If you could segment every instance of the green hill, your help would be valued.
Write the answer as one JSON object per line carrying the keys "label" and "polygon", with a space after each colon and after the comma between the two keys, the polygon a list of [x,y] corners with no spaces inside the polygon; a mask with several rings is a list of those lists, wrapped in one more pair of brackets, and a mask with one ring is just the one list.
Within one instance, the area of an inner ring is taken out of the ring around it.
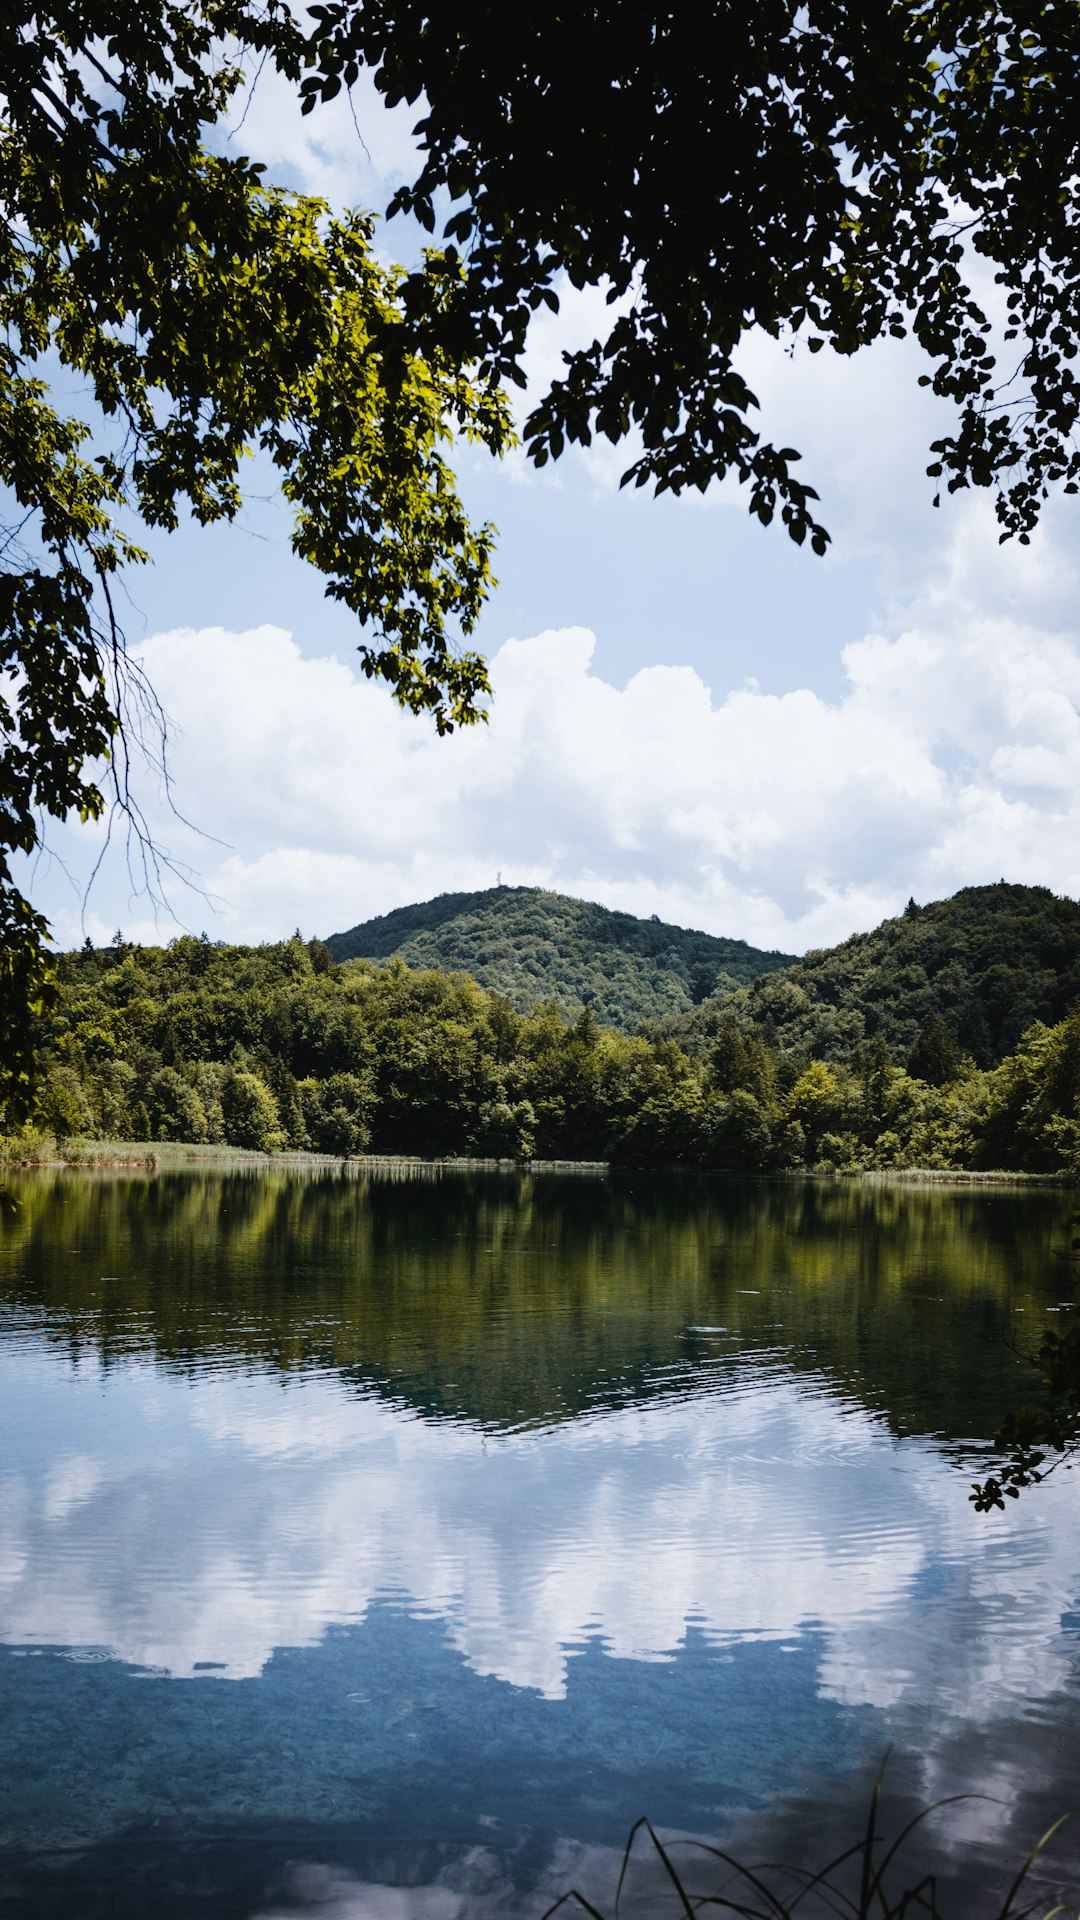
{"label": "green hill", "polygon": [[689,1011],[719,989],[726,994],[788,964],[792,956],[758,950],[744,942],[693,931],[535,888],[498,887],[474,893],[444,894],[429,902],[402,908],[330,937],[326,944],[335,960],[401,958],[411,967],[467,972],[484,987],[503,993],[521,1013],[550,998],[570,1015],[589,1004],[598,1020],[627,1032]]}
{"label": "green hill", "polygon": [[758,1032],[779,1050],[831,1061],[848,1061],[862,1046],[883,1040],[895,1060],[906,1057],[930,1017],[939,1016],[956,1047],[984,1069],[1006,1058],[1033,1022],[1058,1023],[1080,997],[1080,904],[1043,888],[1002,883],[963,889],[951,898],[920,907],[912,901],[902,915],[830,949],[812,952],[781,971],[760,978],[741,994],[716,993],[678,1026],[679,1038],[696,1050],[709,1044],[720,1025],[732,1019]]}
{"label": "green hill", "polygon": [[[58,1000],[39,1024],[42,1131],[0,1141],[0,1156],[56,1158],[58,1142],[73,1136],[328,1152],[598,1160],[642,1168],[685,1167],[743,1174],[804,1169],[1004,1169],[1080,1176],[1080,906],[1043,890],[1001,885],[917,908],[834,949],[777,969],[779,958],[546,894],[506,891],[501,932],[491,895],[467,897],[492,946],[486,961],[501,983],[542,1004],[524,1014],[468,976],[460,960],[481,971],[483,951],[450,947],[451,971],[405,965],[407,925],[428,913],[430,936],[471,923],[459,897],[374,924],[384,952],[337,963],[320,940],[234,948],[184,936],[166,949],[87,945],[57,958]],[[592,1005],[574,1006],[565,982],[598,980],[623,1017],[716,978],[717,948],[747,968],[772,961],[772,970],[634,1036],[600,1024]],[[540,998],[561,985],[568,1013]]]}

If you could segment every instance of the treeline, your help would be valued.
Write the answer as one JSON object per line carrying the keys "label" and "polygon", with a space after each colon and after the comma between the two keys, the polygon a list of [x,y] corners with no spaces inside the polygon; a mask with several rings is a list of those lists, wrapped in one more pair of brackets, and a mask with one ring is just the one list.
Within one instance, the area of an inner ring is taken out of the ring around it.
{"label": "treeline", "polygon": [[896,1058],[881,1035],[843,1061],[814,1059],[804,1048],[783,1046],[733,1017],[718,1019],[690,1052],[669,1034],[629,1036],[600,1026],[589,1008],[571,1021],[550,1002],[525,1015],[467,977],[358,960],[336,964],[323,943],[296,938],[274,945],[236,948],[183,937],[166,949],[114,946],[60,957],[60,1003],[42,1033],[44,1123],[54,1135],[221,1144],[261,1150],[611,1160],[619,1164],[753,1173],[808,1168],[1001,1168],[1070,1173],[1080,1165],[1080,1014],[1030,1028],[1011,1057],[989,1070],[975,1066],[939,1013],[927,1014],[907,1054]]}

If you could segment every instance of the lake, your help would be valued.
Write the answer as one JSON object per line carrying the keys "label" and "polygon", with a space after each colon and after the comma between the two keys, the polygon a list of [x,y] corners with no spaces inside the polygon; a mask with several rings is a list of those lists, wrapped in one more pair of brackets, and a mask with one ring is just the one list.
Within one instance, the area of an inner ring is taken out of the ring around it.
{"label": "lake", "polygon": [[[982,1792],[919,1828],[912,1866],[939,1874],[949,1913],[993,1912],[991,1894],[1050,1820],[1080,1802],[1080,1539],[1077,1476],[1062,1471],[1001,1515],[978,1517],[967,1500],[981,1445],[1033,1377],[1024,1353],[1069,1305],[1068,1197],[1053,1190],[796,1181],[755,1183],[427,1169],[174,1169],[13,1174],[21,1205],[0,1250],[0,1893],[19,1920],[204,1920],[368,1920],[537,1915],[573,1885],[611,1911],[623,1841],[642,1813],[667,1835],[717,1838],[743,1858],[813,1862],[855,1836],[886,1750],[885,1824],[947,1794]],[[1080,1845],[1066,1829],[1044,1860],[1045,1893],[1078,1897]],[[644,1855],[627,1884],[630,1905],[672,1912]],[[687,1870],[707,1892],[710,1862],[686,1852]]]}

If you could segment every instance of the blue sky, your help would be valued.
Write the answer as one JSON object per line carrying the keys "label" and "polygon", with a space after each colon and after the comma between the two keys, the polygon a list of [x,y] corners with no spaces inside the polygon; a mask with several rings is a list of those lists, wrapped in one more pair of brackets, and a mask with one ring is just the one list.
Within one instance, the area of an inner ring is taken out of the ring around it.
{"label": "blue sky", "polygon": [[[288,517],[253,467],[253,494],[238,525],[156,540],[154,565],[132,579],[126,630],[169,714],[176,819],[148,768],[139,790],[152,831],[195,883],[169,882],[164,909],[133,884],[118,835],[85,893],[101,844],[100,828],[52,829],[31,888],[63,944],[113,933],[161,941],[182,927],[233,940],[330,931],[438,891],[508,882],[540,885],[794,951],[835,941],[903,906],[1001,876],[1080,893],[1080,653],[1077,646],[1077,507],[1055,503],[1031,547],[1000,546],[989,499],[971,494],[934,511],[924,468],[941,415],[916,382],[922,365],[909,345],[889,342],[846,363],[751,339],[741,360],[771,435],[801,448],[835,544],[824,562],[750,520],[735,488],[677,502],[617,490],[633,452],[600,445],[536,474],[519,454],[498,465],[470,449],[458,469],[471,511],[499,526],[498,583],[479,632],[497,689],[489,726],[443,742],[356,673],[352,623],[288,549]],[[301,122],[286,91],[263,76],[241,138],[279,181],[378,208],[408,167],[413,108],[386,115],[369,88],[357,96],[363,147],[343,101]],[[535,390],[558,369],[564,346],[594,337],[603,300],[570,293],[559,316],[538,321],[528,363]],[[379,244],[399,258],[416,243],[408,231],[386,232]]]}

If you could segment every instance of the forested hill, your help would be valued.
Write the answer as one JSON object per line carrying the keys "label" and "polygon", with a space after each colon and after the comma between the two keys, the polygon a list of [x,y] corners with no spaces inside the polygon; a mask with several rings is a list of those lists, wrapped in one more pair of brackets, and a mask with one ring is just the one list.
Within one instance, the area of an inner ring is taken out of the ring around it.
{"label": "forested hill", "polygon": [[791,955],[759,950],[742,941],[693,931],[536,888],[502,886],[478,892],[445,894],[427,902],[402,908],[330,937],[326,943],[335,960],[401,958],[412,967],[467,972],[483,986],[506,996],[521,1014],[551,998],[571,1016],[588,1004],[599,1021],[629,1033],[664,1018],[686,1013],[718,990],[726,994],[790,963]]}
{"label": "forested hill", "polygon": [[[867,1046],[883,1042],[893,1060],[907,1057],[921,1034],[937,1031],[937,1045],[989,1068],[1008,1057],[1034,1022],[1057,1023],[1080,998],[1080,904],[1044,888],[1003,883],[964,889],[948,899],[920,907],[912,900],[903,914],[832,949],[811,952],[779,973],[757,979],[746,992],[715,994],[675,1028],[681,1040],[695,1052],[710,1045],[719,1027],[735,1019],[743,1029],[753,1029],[781,1051],[828,1061],[850,1061]],[[947,1058],[933,1067],[933,1077],[946,1077]]]}
{"label": "forested hill", "polygon": [[[1001,1065],[981,1069],[960,1052],[940,1013],[927,1015],[903,1055],[873,1041],[832,1063],[789,1043],[797,1022],[778,1023],[779,1046],[746,1013],[763,994],[800,994],[804,1027],[812,997],[787,974],[730,995],[710,1038],[698,1029],[694,1052],[658,1033],[629,1036],[598,1024],[590,1008],[568,1021],[549,1001],[525,1016],[463,974],[411,969],[399,958],[334,962],[322,942],[288,941],[258,948],[228,947],[186,937],[166,948],[90,947],[57,957],[57,1000],[39,1028],[41,1127],[0,1142],[0,1158],[55,1157],[58,1142],[76,1136],[323,1152],[601,1159],[636,1167],[690,1167],[736,1173],[869,1167],[1006,1168],[1080,1175],[1080,1008],[1052,1027],[1036,1021]],[[1061,965],[1028,968],[1036,993],[1065,995],[1068,954]],[[910,958],[912,1013],[893,1003],[890,1017],[903,1037],[915,1027],[922,988]],[[869,991],[880,974],[863,973],[863,1007],[888,1006]],[[1024,954],[1047,956],[1029,927]],[[1021,990],[1014,980],[1007,1000],[1015,1015]],[[1045,898],[1050,923],[1060,905]]]}

